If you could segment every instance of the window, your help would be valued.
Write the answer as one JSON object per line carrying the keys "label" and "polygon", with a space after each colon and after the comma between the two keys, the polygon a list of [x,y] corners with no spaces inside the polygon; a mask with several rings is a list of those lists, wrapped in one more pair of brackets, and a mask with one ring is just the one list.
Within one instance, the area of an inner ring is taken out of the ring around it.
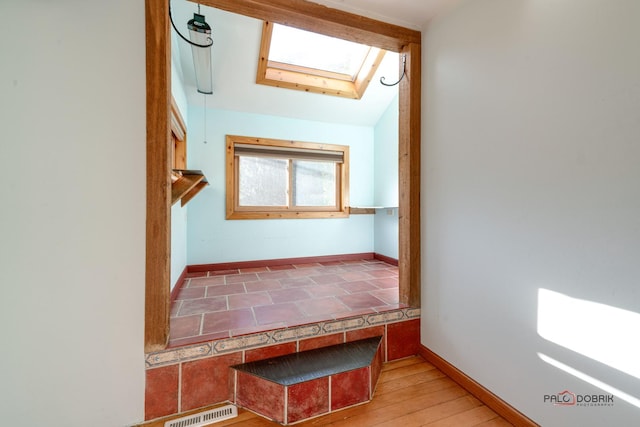
{"label": "window", "polygon": [[233,136],[227,136],[226,179],[226,219],[310,218],[348,217],[348,172],[349,150],[348,146]]}
{"label": "window", "polygon": [[357,99],[361,98],[385,54],[384,50],[340,39],[268,22],[264,22],[257,78],[257,83],[274,86]]}

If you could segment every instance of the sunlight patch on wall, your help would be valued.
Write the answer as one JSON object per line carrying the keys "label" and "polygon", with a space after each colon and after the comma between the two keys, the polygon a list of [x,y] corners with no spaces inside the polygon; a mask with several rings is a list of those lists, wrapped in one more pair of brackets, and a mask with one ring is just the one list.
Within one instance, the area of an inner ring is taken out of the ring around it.
{"label": "sunlight patch on wall", "polygon": [[541,353],[537,353],[541,360],[571,375],[596,387],[621,399],[634,406],[640,408],[640,399],[639,399],[612,386],[586,374],[580,371]]}
{"label": "sunlight patch on wall", "polygon": [[537,329],[540,336],[547,340],[640,379],[640,342],[637,338],[637,334],[640,329],[640,314],[604,304],[571,297],[557,292],[540,288],[538,294],[538,322]]}

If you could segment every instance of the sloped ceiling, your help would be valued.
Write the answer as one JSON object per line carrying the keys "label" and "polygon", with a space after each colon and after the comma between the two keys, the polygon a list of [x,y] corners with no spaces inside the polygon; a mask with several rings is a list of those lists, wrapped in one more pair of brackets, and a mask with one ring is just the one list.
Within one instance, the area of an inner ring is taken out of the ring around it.
{"label": "sloped ceiling", "polygon": [[[384,75],[386,83],[397,81],[400,66],[397,53],[388,52],[362,99],[355,100],[259,85],[255,84],[262,25],[262,21],[208,7],[201,5],[201,12],[211,26],[214,43],[212,49],[214,94],[203,95],[196,92],[191,47],[177,37],[172,28],[172,50],[180,78],[184,85],[189,104],[212,108],[288,117],[334,123],[374,126],[397,94],[397,86],[390,88],[379,84],[380,77]],[[440,10],[455,0],[316,0],[321,4],[416,29],[420,29],[427,20]],[[174,22],[183,34],[187,35],[186,23],[198,9],[198,5],[186,0],[171,0],[171,6]]]}

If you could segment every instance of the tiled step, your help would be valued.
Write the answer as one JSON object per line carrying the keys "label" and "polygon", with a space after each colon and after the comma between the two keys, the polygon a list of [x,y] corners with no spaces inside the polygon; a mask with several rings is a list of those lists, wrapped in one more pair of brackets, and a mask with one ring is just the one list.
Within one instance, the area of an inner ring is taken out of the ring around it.
{"label": "tiled step", "polygon": [[381,342],[383,337],[375,337],[366,339],[292,354],[233,366],[237,374],[236,388],[234,395],[235,404],[270,419],[285,425],[291,424],[371,400],[381,370],[383,359]]}

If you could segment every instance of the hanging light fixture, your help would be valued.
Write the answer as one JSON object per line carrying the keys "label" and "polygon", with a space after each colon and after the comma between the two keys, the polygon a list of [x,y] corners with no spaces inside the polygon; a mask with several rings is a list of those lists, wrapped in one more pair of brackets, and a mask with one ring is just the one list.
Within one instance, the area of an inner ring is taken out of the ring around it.
{"label": "hanging light fixture", "polygon": [[172,26],[179,36],[185,41],[191,45],[194,64],[197,92],[205,94],[213,94],[211,55],[211,47],[213,43],[211,36],[211,27],[206,23],[204,15],[200,14],[200,5],[198,5],[198,13],[194,13],[193,19],[189,20],[187,24],[190,36],[190,40],[181,34],[174,24],[171,14],[170,0],[169,1],[169,14]]}

